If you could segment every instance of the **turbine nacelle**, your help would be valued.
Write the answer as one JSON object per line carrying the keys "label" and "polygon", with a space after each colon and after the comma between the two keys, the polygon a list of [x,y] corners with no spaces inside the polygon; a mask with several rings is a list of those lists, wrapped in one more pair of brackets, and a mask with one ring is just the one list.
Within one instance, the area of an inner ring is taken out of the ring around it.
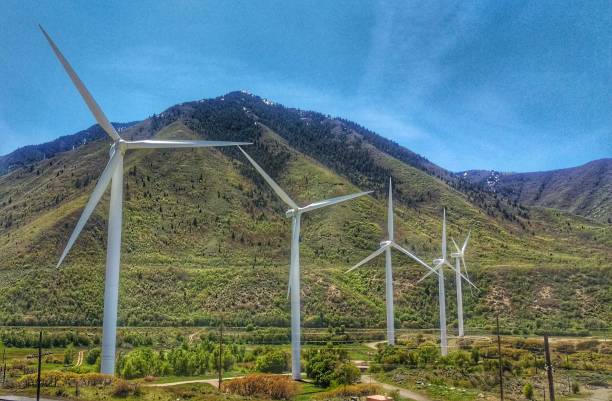
{"label": "turbine nacelle", "polygon": [[129,147],[129,142],[121,138],[119,138],[112,143],[110,151],[110,153],[111,158],[117,150],[118,151],[124,156]]}
{"label": "turbine nacelle", "polygon": [[299,208],[297,209],[290,209],[285,212],[285,214],[287,218],[291,218],[295,216],[295,215],[299,213]]}
{"label": "turbine nacelle", "polygon": [[389,240],[385,240],[385,241],[380,242],[380,244],[379,244],[381,248],[383,247],[387,247],[392,245],[393,242]]}

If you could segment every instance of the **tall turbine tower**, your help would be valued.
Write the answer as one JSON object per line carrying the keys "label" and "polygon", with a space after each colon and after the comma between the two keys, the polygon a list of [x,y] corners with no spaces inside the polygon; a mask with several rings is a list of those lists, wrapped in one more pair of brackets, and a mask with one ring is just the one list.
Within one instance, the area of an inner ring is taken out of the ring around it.
{"label": "tall turbine tower", "polygon": [[389,182],[388,209],[387,214],[387,222],[388,238],[380,243],[380,248],[347,271],[347,273],[363,265],[382,253],[385,252],[386,301],[387,336],[387,340],[390,345],[395,345],[394,314],[394,310],[392,266],[391,248],[393,247],[405,254],[431,271],[434,272],[432,268],[416,256],[411,253],[394,242],[394,223],[393,212],[392,189],[392,181],[390,177]]}
{"label": "tall turbine tower", "polygon": [[[441,250],[442,254],[441,258],[436,259],[433,261],[435,266],[433,270],[438,273],[439,313],[440,325],[440,339],[441,355],[447,355],[448,351],[448,347],[446,323],[446,306],[445,297],[444,266],[446,266],[453,270],[454,270],[470,284],[476,288],[473,283],[450,264],[447,259],[446,228],[446,221],[445,208],[443,213],[442,236]],[[418,283],[422,281],[433,272],[429,272],[418,281]]]}
{"label": "tall turbine tower", "polygon": [[451,253],[451,257],[455,258],[455,278],[457,294],[457,302],[458,324],[458,333],[459,337],[464,337],[463,305],[462,296],[462,279],[460,273],[461,269],[461,265],[463,265],[466,277],[469,277],[467,271],[467,266],[465,262],[464,256],[467,245],[470,237],[471,231],[469,231],[461,249],[452,237],[451,239],[456,249],[457,252]]}
{"label": "tall turbine tower", "polygon": [[125,151],[132,149],[168,148],[188,148],[239,145],[244,143],[234,142],[183,140],[151,140],[127,141],[121,138],[61,52],[43,28],[39,26],[55,54],[66,71],[98,123],[113,141],[110,150],[110,160],[103,171],[65,248],[57,265],[59,267],[71,248],[111,182],[111,194],[109,214],[105,283],[103,328],[101,373],[114,375],[119,280],[122,219],[123,181],[123,163]]}
{"label": "tall turbine tower", "polygon": [[300,298],[300,272],[299,251],[300,229],[301,216],[303,213],[349,200],[371,193],[371,191],[352,194],[312,203],[303,207],[299,207],[280,187],[243,149],[238,147],[249,161],[279,197],[284,202],[291,208],[286,211],[286,216],[292,218],[291,256],[290,261],[289,282],[291,305],[291,332],[292,354],[292,376],[294,380],[301,380],[301,341]]}

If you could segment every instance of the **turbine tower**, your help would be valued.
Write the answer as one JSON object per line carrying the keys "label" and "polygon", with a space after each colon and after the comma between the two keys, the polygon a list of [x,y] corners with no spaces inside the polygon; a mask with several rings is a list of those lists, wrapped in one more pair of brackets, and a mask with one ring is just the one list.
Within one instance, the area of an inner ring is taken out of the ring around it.
{"label": "turbine tower", "polygon": [[[438,273],[438,284],[439,306],[440,332],[440,339],[441,355],[447,355],[448,351],[448,345],[446,323],[446,306],[445,297],[444,266],[446,266],[455,271],[471,285],[476,288],[474,284],[458,270],[457,270],[447,261],[446,226],[446,219],[445,208],[443,214],[441,250],[442,254],[441,258],[433,260],[434,266],[433,270]],[[417,283],[422,281],[433,272],[429,272],[420,279]]]}
{"label": "turbine tower", "polygon": [[56,45],[40,24],[39,27],[49,43],[52,49],[100,126],[113,140],[110,150],[110,159],[102,173],[77,223],[59,260],[57,267],[61,265],[107,188],[111,183],[111,193],[109,213],[105,283],[101,373],[114,375],[119,280],[122,219],[123,181],[123,164],[125,151],[132,149],[170,148],[188,148],[239,145],[244,143],[234,142],[187,140],[151,140],[125,141],[117,132]]}
{"label": "turbine tower", "polygon": [[457,252],[451,253],[451,257],[455,258],[455,278],[457,294],[457,302],[458,324],[458,333],[459,337],[464,337],[463,305],[462,288],[462,279],[459,273],[461,270],[461,265],[463,265],[466,277],[469,277],[467,271],[467,266],[464,257],[465,252],[470,236],[471,232],[470,230],[461,248],[457,244],[453,238],[451,238]]}
{"label": "turbine tower", "polygon": [[395,345],[394,314],[394,310],[392,266],[391,248],[394,248],[405,254],[420,264],[433,272],[432,268],[416,256],[397,244],[394,239],[394,222],[393,211],[392,188],[392,180],[390,177],[389,182],[388,209],[387,214],[387,228],[388,234],[387,239],[380,243],[380,248],[348,270],[346,274],[368,262],[385,251],[385,277],[386,299],[387,338],[388,344]]}
{"label": "turbine tower", "polygon": [[333,198],[326,200],[315,202],[303,207],[298,206],[283,190],[243,149],[239,147],[244,155],[263,178],[272,188],[279,198],[291,208],[286,211],[286,217],[291,218],[292,222],[291,250],[289,280],[289,285],[291,309],[291,332],[292,354],[292,378],[295,380],[301,380],[301,341],[300,298],[300,271],[299,252],[300,230],[301,215],[306,212],[329,206],[365,195],[373,191],[357,193]]}

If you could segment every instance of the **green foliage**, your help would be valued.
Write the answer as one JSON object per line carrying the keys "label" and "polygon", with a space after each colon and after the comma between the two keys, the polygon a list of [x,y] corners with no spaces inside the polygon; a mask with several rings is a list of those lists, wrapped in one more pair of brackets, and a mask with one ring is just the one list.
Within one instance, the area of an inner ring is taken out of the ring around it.
{"label": "green foliage", "polygon": [[86,355],[86,360],[87,364],[94,365],[97,363],[100,356],[101,352],[100,348],[94,348],[90,350],[89,350]]}
{"label": "green foliage", "polygon": [[523,388],[523,395],[524,395],[526,399],[531,400],[533,399],[534,393],[534,389],[532,384],[528,382],[528,383],[525,384]]}
{"label": "green foliage", "polygon": [[[192,346],[186,345],[166,351],[155,351],[150,348],[140,348],[120,357],[116,367],[120,376],[127,379],[141,378],[147,376],[163,376],[172,374],[178,376],[186,376],[203,375],[210,371],[218,371],[219,363],[219,344],[204,340]],[[231,369],[235,363],[244,361],[246,355],[244,346],[236,344],[224,344],[221,358],[222,369],[226,371]]]}
{"label": "green foliage", "polygon": [[306,362],[305,366],[305,370],[307,377],[313,379],[316,385],[322,387],[329,387],[331,383],[339,379],[336,372],[345,373],[337,370],[339,366],[347,362],[348,354],[342,349],[327,347],[327,348],[307,350],[304,354],[304,358]]}
{"label": "green foliage", "polygon": [[[462,237],[466,226],[475,227],[467,257],[471,276],[482,292],[465,295],[465,313],[469,327],[489,328],[491,315],[502,308],[504,324],[518,332],[586,333],[605,327],[612,318],[610,295],[612,230],[608,226],[555,210],[523,207],[480,189],[408,150],[353,123],[315,113],[268,104],[255,96],[235,92],[222,98],[180,105],[122,132],[128,138],[200,138],[253,141],[248,151],[300,204],[364,189],[373,189],[375,194],[304,217],[302,235],[303,290],[310,295],[303,305],[305,327],[380,327],[384,325],[384,291],[382,262],[346,276],[342,271],[377,247],[385,228],[386,187],[389,176],[393,177],[396,220],[396,238],[424,259],[435,257],[439,247],[433,233],[439,233],[441,208],[448,208],[449,236]],[[228,326],[288,327],[289,321],[286,293],[289,227],[282,204],[237,149],[217,149],[136,151],[126,156],[123,248],[119,324],[133,326],[214,326],[225,310]],[[0,294],[0,325],[101,325],[101,316],[108,201],[101,202],[60,270],[51,269],[71,231],[108,156],[108,143],[103,135],[83,135],[74,150],[59,143],[48,152],[10,164],[19,166],[0,177]],[[437,324],[435,279],[407,291],[407,283],[416,281],[421,273],[400,255],[394,254],[399,295],[395,310],[401,328],[431,328]],[[73,338],[62,340],[62,345],[91,346]],[[451,302],[448,316],[456,312]],[[337,340],[347,334],[335,333]]]}
{"label": "green foliage", "polygon": [[284,351],[280,350],[272,350],[265,353],[257,358],[255,364],[255,368],[258,372],[267,373],[283,373],[287,371],[289,367],[289,362],[290,358],[289,354]]}
{"label": "green foliage", "polygon": [[479,363],[480,359],[480,349],[477,347],[473,347],[471,351],[471,357],[472,363],[477,364]]}
{"label": "green foliage", "polygon": [[334,372],[335,382],[341,385],[348,385],[356,383],[359,379],[361,374],[359,369],[353,363],[349,362],[345,362],[337,365]]}
{"label": "green foliage", "polygon": [[69,344],[66,348],[64,352],[64,365],[71,365],[74,363],[74,359],[76,354],[73,344]]}

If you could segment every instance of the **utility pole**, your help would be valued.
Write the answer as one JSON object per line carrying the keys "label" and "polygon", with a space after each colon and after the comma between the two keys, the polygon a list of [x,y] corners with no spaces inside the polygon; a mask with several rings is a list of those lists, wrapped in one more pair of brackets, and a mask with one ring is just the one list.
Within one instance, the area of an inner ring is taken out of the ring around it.
{"label": "utility pole", "polygon": [[37,381],[37,385],[36,400],[39,401],[40,399],[41,374],[42,360],[42,329],[39,334],[38,355],[38,362]]}
{"label": "utility pole", "polygon": [[546,368],[548,380],[549,393],[549,397],[550,401],[555,401],[554,387],[553,376],[553,369],[550,357],[550,351],[549,346],[548,335],[544,333],[544,346],[545,350]]}
{"label": "utility pole", "polygon": [[219,347],[218,368],[218,386],[219,390],[221,389],[222,379],[222,371],[223,367],[222,363],[223,343],[223,318],[221,318],[220,326]]}
{"label": "utility pole", "polygon": [[499,313],[496,317],[497,335],[498,357],[499,372],[500,390],[500,397],[501,401],[504,401],[503,382],[503,367],[502,363],[501,344],[500,332],[499,321]]}

